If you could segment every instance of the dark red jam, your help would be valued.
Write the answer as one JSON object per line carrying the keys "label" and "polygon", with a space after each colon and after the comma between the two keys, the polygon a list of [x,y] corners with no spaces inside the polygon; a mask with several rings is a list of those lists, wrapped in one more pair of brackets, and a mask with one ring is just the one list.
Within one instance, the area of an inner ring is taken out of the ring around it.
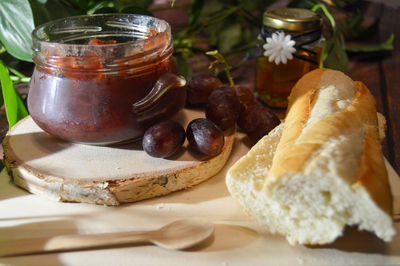
{"label": "dark red jam", "polygon": [[[117,143],[137,139],[143,136],[145,130],[153,124],[171,116],[183,108],[185,101],[186,93],[184,87],[175,88],[167,92],[154,104],[144,112],[136,113],[133,109],[133,104],[144,98],[151,90],[161,75],[169,72],[176,73],[176,67],[173,60],[171,46],[168,54],[153,49],[158,45],[154,42],[161,42],[170,36],[157,39],[150,39],[140,48],[146,52],[140,52],[127,56],[122,53],[120,58],[104,58],[101,54],[103,47],[106,55],[113,48],[113,55],[118,54],[115,41],[96,38],[91,38],[83,54],[79,56],[60,56],[56,53],[47,54],[43,50],[40,57],[34,58],[36,65],[31,81],[28,99],[28,105],[30,113],[35,122],[45,131],[52,135],[65,140],[90,144],[104,144]],[[125,47],[123,52],[129,51]],[[149,49],[145,49],[148,44]]]}

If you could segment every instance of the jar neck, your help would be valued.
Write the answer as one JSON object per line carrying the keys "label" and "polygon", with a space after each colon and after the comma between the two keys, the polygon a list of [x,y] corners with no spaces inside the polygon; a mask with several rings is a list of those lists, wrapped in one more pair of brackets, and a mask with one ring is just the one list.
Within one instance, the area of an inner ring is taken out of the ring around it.
{"label": "jar neck", "polygon": [[309,44],[319,40],[321,37],[322,29],[318,28],[313,31],[305,32],[297,32],[289,31],[278,29],[276,29],[263,25],[261,31],[261,35],[265,41],[266,37],[271,37],[272,33],[284,32],[286,36],[287,35],[291,35],[291,39],[293,39],[296,43],[295,47],[296,46],[300,46]]}

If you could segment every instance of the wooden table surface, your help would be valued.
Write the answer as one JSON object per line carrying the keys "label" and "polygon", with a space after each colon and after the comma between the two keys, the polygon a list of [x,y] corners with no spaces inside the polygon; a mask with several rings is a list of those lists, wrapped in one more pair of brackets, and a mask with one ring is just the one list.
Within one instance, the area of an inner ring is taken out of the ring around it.
{"label": "wooden table surface", "polygon": [[[397,173],[400,173],[400,21],[399,17],[400,13],[400,4],[395,1],[389,1],[384,4],[380,3],[371,3],[365,11],[372,21],[376,17],[380,18],[379,32],[378,41],[382,41],[387,40],[391,33],[395,33],[394,50],[390,52],[371,55],[350,55],[350,60],[347,73],[352,79],[361,81],[365,83],[375,97],[377,105],[377,110],[385,116],[387,121],[387,125],[386,138],[383,143],[383,150],[384,154]],[[246,68],[244,78],[241,82],[247,84],[254,84],[254,68]],[[0,115],[0,135],[4,135],[7,130],[7,125],[3,111]],[[284,110],[276,110],[281,118],[283,114]],[[27,93],[27,88],[20,89],[23,94]],[[168,20],[168,14],[161,14]]]}

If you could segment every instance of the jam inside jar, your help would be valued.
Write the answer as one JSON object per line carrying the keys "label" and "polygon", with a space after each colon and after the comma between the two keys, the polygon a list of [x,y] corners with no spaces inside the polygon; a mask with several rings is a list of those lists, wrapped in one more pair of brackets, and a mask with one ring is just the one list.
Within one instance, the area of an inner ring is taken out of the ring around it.
{"label": "jam inside jar", "polygon": [[61,139],[75,142],[100,145],[124,142],[140,138],[149,126],[172,116],[184,107],[186,95],[185,80],[179,76],[172,56],[173,48],[170,27],[167,22],[149,16],[121,14],[108,14],[71,17],[50,22],[35,29],[33,33],[33,58],[35,65],[28,96],[28,109],[34,121],[46,132]]}

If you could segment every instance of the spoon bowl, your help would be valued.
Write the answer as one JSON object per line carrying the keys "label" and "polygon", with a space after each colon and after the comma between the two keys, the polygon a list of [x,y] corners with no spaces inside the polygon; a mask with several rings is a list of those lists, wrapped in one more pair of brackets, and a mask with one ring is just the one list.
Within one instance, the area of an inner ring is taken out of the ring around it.
{"label": "spoon bowl", "polygon": [[179,250],[188,248],[200,243],[209,237],[214,233],[214,225],[211,223],[199,221],[191,220],[178,220],[163,227],[156,231],[149,232],[149,240],[154,244],[161,247],[168,249],[172,249]]}

